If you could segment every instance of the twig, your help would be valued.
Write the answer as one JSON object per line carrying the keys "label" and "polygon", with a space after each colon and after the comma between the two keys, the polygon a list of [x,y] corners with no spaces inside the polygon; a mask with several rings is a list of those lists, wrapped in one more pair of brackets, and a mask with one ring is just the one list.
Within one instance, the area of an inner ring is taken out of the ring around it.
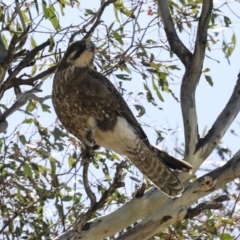
{"label": "twig", "polygon": [[91,222],[87,222],[93,215],[96,211],[102,208],[105,204],[108,198],[113,194],[116,189],[124,186],[124,182],[121,182],[122,178],[122,169],[126,166],[126,162],[122,161],[121,163],[117,165],[115,176],[112,183],[111,183],[109,187],[103,194],[99,201],[97,202],[89,208],[87,212],[82,215],[80,219],[76,224],[74,228],[70,230],[65,232],[54,239],[55,240],[74,239],[78,239],[79,233],[83,230],[88,230],[90,227],[92,223]]}
{"label": "twig", "polygon": [[[19,16],[22,26],[24,31],[26,31],[27,28],[24,20],[22,13],[20,9],[19,1],[17,0],[15,0],[16,8],[16,12]],[[24,36],[19,43],[15,50],[15,52],[21,49],[25,44],[27,40],[28,34],[25,34]],[[28,28],[29,30],[30,28],[30,27]]]}
{"label": "twig", "polygon": [[91,208],[96,202],[96,197],[94,193],[92,191],[89,185],[88,176],[88,174],[89,162],[84,161],[86,162],[83,165],[83,180],[84,188],[91,202]]}
{"label": "twig", "polygon": [[[18,73],[24,68],[34,59],[38,52],[45,48],[46,46],[50,45],[50,40],[48,39],[47,41],[37,46],[32,50],[26,54],[25,58],[21,61],[12,73],[6,80],[2,85],[0,89],[0,97],[1,99],[3,95],[6,90],[13,87],[15,83],[14,84],[14,80]],[[13,53],[10,54],[11,51],[9,49],[8,54],[7,58],[6,56],[4,63],[8,62],[10,58],[11,60],[13,57]],[[13,41],[14,37],[12,38],[12,42],[16,43]],[[10,55],[12,56],[9,56]]]}
{"label": "twig", "polygon": [[[100,8],[96,14],[94,16],[88,23],[83,26],[83,28],[79,30],[72,34],[69,40],[69,44],[70,43],[74,40],[75,36],[85,31],[85,29],[87,26],[95,21],[95,23],[93,25],[84,37],[84,39],[89,38],[89,36],[93,33],[95,29],[98,25],[100,22],[101,17],[106,7],[110,4],[116,2],[116,0],[109,0],[107,1],[101,1],[103,2]],[[96,22],[95,20],[96,18]]]}
{"label": "twig", "polygon": [[183,218],[185,219],[192,218],[198,215],[205,210],[210,209],[219,209],[223,207],[222,201],[223,202],[231,199],[226,195],[223,195],[216,198],[212,201],[208,201],[203,203],[198,204],[197,206],[193,208],[189,208],[185,217]]}
{"label": "twig", "polygon": [[42,80],[47,78],[52,74],[54,73],[57,67],[57,65],[56,65],[52,67],[51,67],[48,69],[40,73],[33,77],[25,79],[17,78],[14,79],[14,84],[17,85],[32,85],[30,86],[34,85],[34,82],[40,79]]}
{"label": "twig", "polygon": [[28,100],[33,98],[34,97],[35,97],[34,93],[40,92],[42,91],[40,88],[44,82],[40,81],[36,83],[36,84],[32,89],[21,94],[20,96],[13,105],[2,114],[0,116],[0,133],[3,132],[7,129],[7,124],[6,126],[7,120],[6,122],[7,117],[8,117],[25,104]]}
{"label": "twig", "polygon": [[139,189],[137,191],[135,195],[136,198],[142,198],[144,195],[144,193],[146,189],[146,185],[144,182]]}
{"label": "twig", "polygon": [[[236,200],[232,210],[230,214],[229,218],[232,218],[232,216],[236,207],[240,197],[240,194],[238,194],[238,196]],[[223,239],[223,235],[225,231],[226,227],[226,226],[225,224],[221,235],[221,239]]]}

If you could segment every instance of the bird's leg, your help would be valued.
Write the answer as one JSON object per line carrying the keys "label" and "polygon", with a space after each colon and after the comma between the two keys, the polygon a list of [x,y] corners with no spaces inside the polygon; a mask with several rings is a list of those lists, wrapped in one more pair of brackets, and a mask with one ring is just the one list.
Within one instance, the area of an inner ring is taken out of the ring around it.
{"label": "bird's leg", "polygon": [[93,147],[96,145],[94,139],[93,141],[92,134],[93,134],[92,130],[86,129],[85,127],[85,135],[83,137],[83,142],[88,146],[92,148]]}

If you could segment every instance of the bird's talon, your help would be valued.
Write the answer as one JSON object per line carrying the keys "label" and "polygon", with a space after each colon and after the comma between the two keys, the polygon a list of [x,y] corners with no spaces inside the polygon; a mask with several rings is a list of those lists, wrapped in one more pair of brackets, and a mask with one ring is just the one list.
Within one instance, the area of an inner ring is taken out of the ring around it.
{"label": "bird's talon", "polygon": [[90,147],[94,147],[96,144],[94,140],[92,138],[92,131],[87,129],[85,129],[86,132],[84,136],[83,135],[83,140],[86,145]]}

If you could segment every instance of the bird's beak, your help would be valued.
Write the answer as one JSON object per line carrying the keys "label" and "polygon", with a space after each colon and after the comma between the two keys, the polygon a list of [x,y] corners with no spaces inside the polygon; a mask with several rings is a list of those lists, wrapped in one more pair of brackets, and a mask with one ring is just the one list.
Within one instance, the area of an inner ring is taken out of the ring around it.
{"label": "bird's beak", "polygon": [[93,42],[89,41],[86,46],[86,49],[90,50],[90,51],[94,52],[96,47],[94,43]]}

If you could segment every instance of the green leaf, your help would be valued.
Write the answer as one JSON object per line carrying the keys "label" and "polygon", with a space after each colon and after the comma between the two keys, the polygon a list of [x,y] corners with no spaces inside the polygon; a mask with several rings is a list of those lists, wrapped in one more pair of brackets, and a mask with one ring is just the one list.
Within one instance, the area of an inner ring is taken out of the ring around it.
{"label": "green leaf", "polygon": [[73,196],[72,196],[67,195],[63,197],[62,200],[63,201],[72,201],[73,200]]}
{"label": "green leaf", "polygon": [[43,0],[42,2],[42,6],[45,19],[48,19],[50,15],[49,12],[49,10],[48,10],[46,2]]}
{"label": "green leaf", "polygon": [[163,138],[162,135],[160,131],[159,130],[155,130],[155,132],[156,132],[158,137],[157,137],[156,141],[156,145],[157,145],[164,140],[164,136]]}
{"label": "green leaf", "polygon": [[203,75],[205,76],[205,78],[210,85],[211,86],[213,86],[213,82],[211,76],[207,75]]}
{"label": "green leaf", "polygon": [[129,77],[129,75],[123,74],[122,74],[116,74],[115,76],[120,79],[129,81],[133,78]]}
{"label": "green leaf", "polygon": [[52,133],[54,137],[54,141],[55,141],[59,140],[62,134],[62,132],[59,128],[55,127],[53,131],[52,132]]}
{"label": "green leaf", "polygon": [[123,36],[118,33],[117,31],[113,31],[113,37],[122,45],[124,45],[124,43],[122,39]]}
{"label": "green leaf", "polygon": [[8,48],[8,41],[4,34],[1,34],[4,45],[7,50]]}
{"label": "green leaf", "polygon": [[32,36],[31,38],[31,45],[32,49],[36,47],[37,45],[37,44],[34,38]]}
{"label": "green leaf", "polygon": [[28,112],[32,112],[35,108],[36,110],[37,104],[37,102],[33,100],[29,100],[28,105],[27,104],[26,111]]}
{"label": "green leaf", "polygon": [[144,89],[145,89],[147,93],[147,97],[146,95],[148,102],[152,102],[154,99],[151,92],[149,88],[145,83],[144,85]]}
{"label": "green leaf", "polygon": [[139,113],[137,117],[139,117],[145,114],[145,112],[146,112],[144,107],[140,105],[134,105],[134,106]]}
{"label": "green leaf", "polygon": [[20,135],[19,138],[20,142],[24,145],[27,143],[26,139],[24,135]]}
{"label": "green leaf", "polygon": [[129,176],[129,178],[138,183],[142,183],[140,182],[142,181],[132,176]]}
{"label": "green leaf", "polygon": [[38,1],[37,0],[34,0],[35,6],[38,14],[39,16],[39,12]]}
{"label": "green leaf", "polygon": [[51,107],[43,103],[41,105],[43,113],[44,112],[52,113],[51,112],[49,109],[51,108]]}
{"label": "green leaf", "polygon": [[34,119],[32,118],[27,118],[22,122],[25,123],[30,124],[34,122]]}
{"label": "green leaf", "polygon": [[212,70],[208,68],[204,68],[206,69],[202,70],[202,73],[205,73],[210,71]]}
{"label": "green leaf", "polygon": [[85,9],[85,14],[83,15],[87,16],[95,14],[94,13],[94,11],[90,9]]}
{"label": "green leaf", "polygon": [[59,2],[60,6],[60,10],[63,17],[65,15],[63,10],[65,7],[65,1],[64,0],[60,0]]}
{"label": "green leaf", "polygon": [[68,163],[70,168],[72,168],[76,166],[76,160],[70,155],[68,159]]}
{"label": "green leaf", "polygon": [[53,48],[54,48],[55,44],[54,38],[52,36],[49,38],[50,44],[48,51],[48,52],[52,52]]}
{"label": "green leaf", "polygon": [[29,165],[30,164],[24,163],[23,166],[24,172],[28,177],[32,178],[32,171]]}
{"label": "green leaf", "polygon": [[163,102],[164,102],[164,100],[156,84],[155,83],[153,78],[152,77],[152,82],[153,88],[155,91],[159,99]]}
{"label": "green leaf", "polygon": [[224,15],[224,20],[226,28],[227,26],[228,28],[231,23],[232,23],[229,17],[225,16]]}
{"label": "green leaf", "polygon": [[236,238],[232,237],[229,233],[222,233],[224,234],[220,234],[221,238],[221,240],[233,240]]}
{"label": "green leaf", "polygon": [[21,12],[25,23],[27,24],[31,23],[31,22],[27,15],[25,14],[29,11],[25,10]]}
{"label": "green leaf", "polygon": [[49,159],[52,172],[54,175],[56,172],[56,166],[57,160],[55,158],[51,157]]}
{"label": "green leaf", "polygon": [[52,24],[55,29],[55,30],[59,30],[60,29],[60,25],[58,19],[56,15],[55,10],[52,4],[51,6],[50,4],[49,9],[49,18]]}
{"label": "green leaf", "polygon": [[36,73],[37,69],[37,65],[35,64],[34,64],[31,71],[31,76],[34,76]]}

